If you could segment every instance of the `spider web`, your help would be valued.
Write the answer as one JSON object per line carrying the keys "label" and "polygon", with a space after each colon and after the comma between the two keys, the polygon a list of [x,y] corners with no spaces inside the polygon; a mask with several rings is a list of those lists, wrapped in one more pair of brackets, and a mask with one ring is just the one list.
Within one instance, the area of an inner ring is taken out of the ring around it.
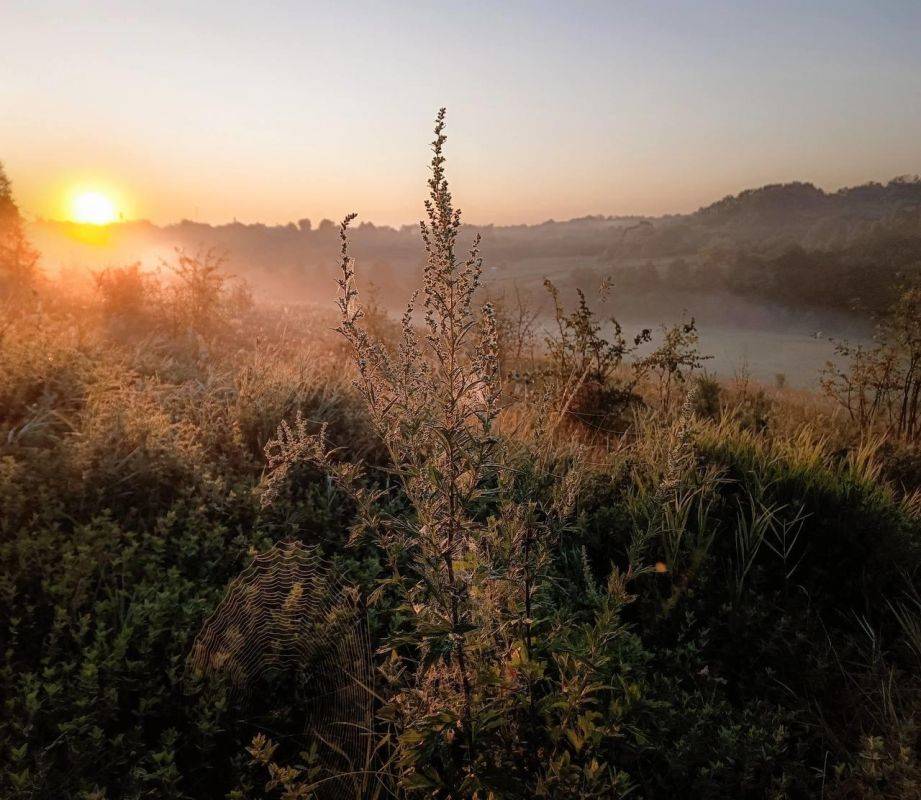
{"label": "spider web", "polygon": [[360,796],[370,755],[372,711],[372,667],[366,615],[354,590],[344,584],[331,564],[320,557],[317,548],[287,539],[254,558],[250,566],[230,583],[223,599],[205,623],[195,641],[189,660],[190,673],[196,678],[221,678],[232,692],[247,695],[263,681],[283,673],[295,674],[307,696],[305,730],[316,750],[319,773],[311,778],[319,783],[316,796],[334,798]]}

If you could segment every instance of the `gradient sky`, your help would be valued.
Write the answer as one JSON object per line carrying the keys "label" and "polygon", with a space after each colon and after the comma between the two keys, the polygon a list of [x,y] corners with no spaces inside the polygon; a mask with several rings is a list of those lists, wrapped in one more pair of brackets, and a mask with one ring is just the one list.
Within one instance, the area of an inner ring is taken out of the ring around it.
{"label": "gradient sky", "polygon": [[432,118],[439,105],[448,106],[448,168],[456,199],[470,222],[534,222],[592,214],[684,212],[744,188],[800,178],[829,189],[921,171],[921,1],[830,2],[365,2],[80,2],[76,0],[1,0],[0,5],[0,155],[27,215],[64,217],[66,193],[76,186],[111,191],[127,216],[166,222],[188,217],[213,222],[338,218],[354,208],[364,220],[395,225],[420,218]]}

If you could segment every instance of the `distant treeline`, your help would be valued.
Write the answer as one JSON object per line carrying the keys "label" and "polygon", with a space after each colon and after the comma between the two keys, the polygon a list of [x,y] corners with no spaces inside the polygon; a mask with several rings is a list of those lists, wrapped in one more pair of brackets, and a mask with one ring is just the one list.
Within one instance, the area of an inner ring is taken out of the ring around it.
{"label": "distant treeline", "polygon": [[888,306],[897,295],[898,288],[921,273],[921,211],[916,210],[875,226],[851,242],[828,248],[810,248],[798,243],[789,244],[773,243],[760,246],[740,245],[707,250],[694,256],[673,258],[656,265],[651,262],[625,266],[613,273],[619,287],[629,293],[696,292],[725,291],[752,299],[772,301],[790,306],[801,306],[875,313]]}
{"label": "distant treeline", "polygon": [[[487,281],[538,285],[547,274],[563,288],[605,275],[613,276],[617,290],[633,294],[720,290],[790,304],[873,311],[891,302],[893,285],[921,264],[921,178],[905,177],[828,193],[808,183],[773,185],[727,197],[692,214],[653,218],[592,216],[560,222],[551,220],[538,225],[463,227],[461,245],[482,233]],[[215,248],[228,254],[230,267],[260,290],[322,296],[332,291],[338,241],[335,223],[325,218],[317,225],[303,219],[284,225],[231,223],[216,226],[188,221],[162,227],[144,221],[112,226],[103,265],[95,242],[80,245],[80,231],[69,223],[37,222],[30,231],[47,264],[108,266],[142,260],[148,266],[176,246],[189,250]],[[395,228],[364,223],[354,229],[353,250],[363,265],[363,274],[379,288],[383,302],[400,300],[419,275],[418,230],[413,224]]]}

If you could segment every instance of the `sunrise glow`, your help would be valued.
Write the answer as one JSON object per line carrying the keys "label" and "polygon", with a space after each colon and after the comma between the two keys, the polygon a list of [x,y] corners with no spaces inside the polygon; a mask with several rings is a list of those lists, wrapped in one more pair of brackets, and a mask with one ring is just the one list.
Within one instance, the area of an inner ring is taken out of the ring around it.
{"label": "sunrise glow", "polygon": [[100,225],[108,225],[118,220],[118,212],[115,205],[111,199],[103,193],[95,191],[90,191],[76,194],[71,202],[70,217],[73,221],[83,224]]}

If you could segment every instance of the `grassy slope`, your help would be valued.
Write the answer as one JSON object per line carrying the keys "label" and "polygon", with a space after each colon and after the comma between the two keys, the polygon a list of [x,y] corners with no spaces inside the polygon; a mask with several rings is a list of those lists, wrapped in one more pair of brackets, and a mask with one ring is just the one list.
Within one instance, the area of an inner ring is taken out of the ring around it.
{"label": "grassy slope", "polygon": [[[252,552],[293,533],[346,561],[356,580],[370,584],[382,568],[372,545],[347,550],[343,539],[352,512],[321,475],[306,469],[271,511],[261,510],[254,492],[263,470],[262,448],[280,420],[299,410],[312,420],[329,420],[332,440],[354,458],[382,459],[342,365],[342,353],[322,321],[255,314],[211,340],[112,329],[112,321],[84,315],[79,327],[65,308],[6,330],[0,355],[0,691],[4,705],[0,733],[0,793],[5,797],[223,797],[233,791],[256,797],[264,780],[254,774],[244,747],[257,729],[285,739],[298,731],[298,697],[270,693],[242,703],[184,690],[185,662],[198,627]],[[678,506],[652,551],[669,569],[643,577],[625,617],[628,634],[610,655],[610,681],[618,686],[606,711],[618,725],[607,755],[643,797],[818,797],[908,797],[918,790],[917,735],[911,722],[918,705],[917,665],[888,606],[915,578],[921,525],[906,503],[883,481],[868,451],[842,450],[844,434],[791,395],[773,394],[769,424],[753,426],[745,408],[694,424],[695,464],[688,466],[686,508]],[[667,459],[667,414],[641,411],[635,439],[595,445],[575,523],[560,541],[543,605],[550,618],[591,625],[598,611],[587,599],[622,559],[631,534],[660,515],[654,491]],[[778,540],[746,541],[742,534],[769,513],[798,533],[784,559]],[[386,635],[387,613],[374,619],[377,636]],[[811,417],[818,431],[790,421],[799,414]],[[562,440],[555,457],[567,458]]]}

